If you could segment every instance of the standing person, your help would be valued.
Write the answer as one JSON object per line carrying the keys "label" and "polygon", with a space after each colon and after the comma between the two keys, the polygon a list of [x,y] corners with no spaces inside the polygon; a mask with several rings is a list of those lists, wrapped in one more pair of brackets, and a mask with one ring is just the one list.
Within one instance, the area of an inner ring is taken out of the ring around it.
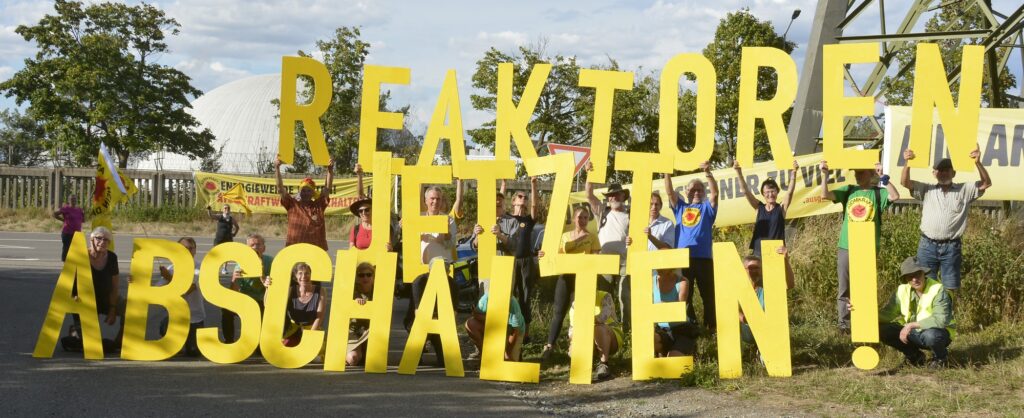
{"label": "standing person", "polygon": [[[559,276],[556,282],[554,294],[553,313],[549,327],[548,338],[541,355],[542,361],[549,361],[554,350],[554,346],[561,331],[565,316],[568,311],[575,287],[575,274],[564,274]],[[572,220],[574,229],[562,234],[559,247],[559,253],[570,254],[598,254],[601,249],[600,243],[597,237],[586,229],[590,219],[590,215],[587,209],[583,207],[578,207],[574,210]],[[544,252],[539,252],[540,257],[544,256]]]}
{"label": "standing person", "polygon": [[[694,355],[700,331],[692,312],[687,312],[686,320],[678,322],[660,322],[655,324],[654,342],[655,354],[659,357],[673,357]],[[692,289],[692,284],[690,279],[680,274],[678,269],[663,269],[654,271],[653,282],[653,303],[686,302]]]}
{"label": "standing person", "polygon": [[532,304],[535,297],[534,292],[535,285],[539,279],[539,268],[534,249],[534,241],[532,235],[536,223],[537,207],[537,178],[533,176],[530,180],[531,187],[529,199],[529,206],[527,210],[527,197],[524,191],[517,191],[513,196],[511,217],[515,219],[517,226],[515,233],[510,237],[505,237],[506,243],[511,238],[511,250],[514,257],[513,272],[513,286],[512,295],[520,302],[525,322],[524,342],[529,343],[529,327],[532,320]]}
{"label": "standing person", "polygon": [[[212,213],[211,206],[206,207],[208,216],[213,220],[217,222],[217,226],[213,245],[215,246],[225,242],[232,242],[234,238],[239,230],[239,225],[236,218],[232,216],[229,204],[224,204],[220,213],[216,214]],[[221,275],[227,274],[226,265],[219,270]]]}
{"label": "standing person", "polygon": [[[849,287],[850,274],[849,265],[848,226],[850,222],[873,222],[875,226],[875,249],[877,254],[881,237],[882,215],[889,205],[900,197],[899,193],[886,175],[882,175],[881,165],[876,163],[875,170],[865,169],[853,170],[857,185],[844,185],[830,191],[828,187],[830,173],[826,160],[819,163],[822,175],[821,198],[844,205],[842,226],[838,244],[837,265],[838,280],[837,307],[839,331],[844,334],[850,334]],[[875,175],[880,176],[879,180],[885,189],[873,185]]]}
{"label": "standing person", "polygon": [[[690,180],[685,191],[685,201],[678,195],[672,185],[671,173],[664,176],[665,191],[668,196],[677,223],[676,248],[689,248],[689,267],[682,272],[685,277],[695,280],[696,288],[700,294],[703,304],[703,324],[713,334],[717,327],[715,308],[714,267],[712,255],[712,231],[717,216],[718,198],[718,184],[713,175],[708,161],[699,165],[708,182],[709,188],[705,197],[705,184],[698,179]],[[693,292],[689,292],[687,303],[688,316],[694,313],[692,301]]]}
{"label": "standing person", "polygon": [[780,188],[777,182],[771,178],[764,180],[760,186],[760,194],[765,197],[763,203],[751,193],[738,162],[734,162],[734,167],[738,176],[740,188],[749,204],[756,212],[754,227],[750,245],[753,255],[761,256],[761,240],[785,240],[785,225],[786,213],[791,204],[796,186],[796,180],[795,176],[799,166],[794,158],[793,169],[788,172],[788,187],[786,195],[780,205],[778,198]]}
{"label": "standing person", "polygon": [[290,347],[298,345],[305,330],[322,330],[327,301],[326,292],[319,282],[315,283],[311,281],[311,268],[308,264],[300,262],[293,267],[289,289],[288,304],[286,308],[287,320],[285,334],[282,340],[283,345]]}
{"label": "standing person", "polygon": [[[351,366],[363,365],[366,355],[366,348],[369,335],[370,320],[363,318],[351,318],[349,326],[349,338],[347,344],[346,365]],[[363,262],[356,267],[356,278],[353,298],[359,305],[363,305],[372,300],[375,282],[375,266],[369,263]]]}
{"label": "standing person", "polygon": [[[652,192],[649,215],[649,225],[644,229],[644,233],[648,238],[648,250],[651,251],[674,248],[676,241],[676,232],[675,224],[669,219],[660,215],[663,205],[661,196],[656,192]],[[633,240],[627,239],[629,245]]]}
{"label": "standing person", "polygon": [[[421,234],[421,262],[429,266],[434,259],[440,259],[444,262],[446,267],[454,262],[453,256],[455,245],[456,225],[453,217],[447,215],[448,231],[444,233],[429,233]],[[415,319],[415,313],[425,292],[429,271],[417,277],[412,284],[412,293],[409,303],[409,310],[406,316],[406,328],[410,328]],[[443,193],[439,186],[431,186],[424,192],[424,202],[426,209],[423,215],[430,216],[444,216]],[[428,338],[435,351],[437,364],[438,367],[444,367],[444,361],[440,336],[436,334],[429,334]],[[448,277],[447,284],[452,295],[453,304],[456,300],[452,278]],[[436,307],[433,315],[437,314]]]}
{"label": "standing person", "polygon": [[287,231],[286,246],[298,243],[309,243],[320,247],[326,251],[327,247],[325,219],[325,212],[329,202],[330,194],[333,189],[334,165],[334,159],[330,160],[327,166],[327,173],[325,185],[320,191],[316,190],[316,183],[309,177],[305,178],[299,185],[299,194],[297,199],[290,195],[282,180],[280,166],[284,163],[278,158],[275,163],[276,182],[282,205],[287,210]]}
{"label": "standing person", "polygon": [[62,243],[61,262],[66,261],[66,257],[72,240],[75,233],[81,231],[82,224],[85,216],[82,208],[77,206],[78,197],[74,194],[69,194],[65,204],[58,210],[53,212],[53,217],[63,222],[61,235]]}
{"label": "standing person", "polygon": [[[599,362],[594,371],[593,381],[599,381],[611,377],[609,362],[610,357],[616,353],[623,345],[623,330],[615,315],[615,303],[610,293],[598,290],[596,294],[596,299],[592,307],[584,306],[580,309],[588,309],[594,313],[594,319],[592,325],[594,329],[594,347],[599,354]],[[568,332],[571,345],[573,337],[573,328],[578,325],[573,323],[574,305],[570,310],[570,327]],[[577,324],[581,327],[589,324]]]}
{"label": "standing person", "polygon": [[[257,301],[262,316],[264,309],[264,300],[267,283],[270,279],[270,273],[273,261],[273,257],[265,253],[266,249],[265,240],[260,234],[252,233],[247,236],[246,243],[262,260],[262,272],[244,272],[239,265],[235,266],[231,280],[231,289],[247,295]],[[236,341],[235,328],[235,319],[237,315],[226,308],[222,308],[221,327],[225,342],[232,343]]]}
{"label": "standing person", "polygon": [[[109,250],[109,244],[112,240],[112,233],[108,228],[100,226],[94,229],[89,236],[88,253],[92,276],[97,313],[105,316],[105,323],[112,326],[120,317],[119,330],[113,345],[115,351],[119,351],[123,335],[124,322],[125,302],[120,296],[119,291],[120,278],[117,254]],[[81,340],[81,320],[77,314],[73,314],[73,326],[69,333],[71,337]],[[77,279],[73,286],[72,295],[77,299],[78,293]]]}
{"label": "standing person", "polygon": [[930,269],[919,264],[915,257],[908,257],[901,265],[901,277],[906,283],[899,286],[892,297],[879,313],[879,325],[880,341],[901,351],[905,356],[907,363],[917,366],[925,365],[925,355],[919,350],[924,349],[933,351],[933,358],[929,365],[930,368],[945,368],[947,361],[948,347],[955,335],[955,322],[951,298],[940,283],[924,276]]}
{"label": "standing person", "polygon": [[[184,295],[190,310],[190,329],[183,350],[189,357],[194,357],[200,354],[197,344],[196,333],[198,329],[205,326],[205,313],[204,300],[199,287],[199,276],[201,260],[195,257],[197,249],[196,241],[190,237],[183,237],[178,240],[190,253],[194,260],[193,280],[191,285]],[[160,266],[160,274],[162,278],[162,284],[168,284],[173,277],[174,265],[168,267]],[[161,322],[160,327],[161,334],[165,334],[169,323],[169,318],[165,317]]]}
{"label": "standing person", "polygon": [[[928,184],[911,180],[909,164],[902,169],[901,185],[910,190],[913,198],[922,201],[921,232],[917,254],[918,263],[929,269],[928,278],[935,279],[941,272],[941,281],[946,290],[959,290],[961,283],[962,247],[961,238],[966,228],[970,203],[979,198],[992,184],[989,174],[979,160],[980,152],[976,149],[969,155],[974,161],[980,177],[978,182],[953,183],[956,172],[953,168],[951,160],[947,158],[940,161],[933,167],[933,174],[938,184]],[[904,160],[909,161],[915,158],[914,152],[908,148],[904,153]]]}
{"label": "standing person", "polygon": [[[611,254],[618,255],[620,260],[620,272],[613,277],[605,276],[604,284],[599,280],[599,288],[612,289],[618,288],[619,305],[623,320],[628,329],[630,322],[630,291],[629,276],[626,270],[626,260],[629,219],[626,204],[630,197],[630,192],[617,183],[610,184],[604,195],[607,204],[603,203],[595,196],[593,183],[587,182],[585,188],[591,211],[598,220],[598,236],[601,247],[600,254]],[[593,170],[592,162],[588,161],[584,168],[589,172]]]}

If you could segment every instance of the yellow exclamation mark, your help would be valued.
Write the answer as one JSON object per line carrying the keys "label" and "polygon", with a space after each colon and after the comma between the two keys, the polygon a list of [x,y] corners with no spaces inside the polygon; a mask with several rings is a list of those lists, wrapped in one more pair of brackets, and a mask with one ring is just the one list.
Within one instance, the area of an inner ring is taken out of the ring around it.
{"label": "yellow exclamation mark", "polygon": [[[877,278],[875,240],[876,234],[874,222],[850,222],[848,228],[850,252],[850,303],[853,308],[851,312],[851,338],[854,343],[871,343],[876,345],[879,341],[877,289]],[[869,345],[862,345],[853,350],[852,361],[856,367],[863,370],[872,370],[878,365],[879,355],[875,348]]]}

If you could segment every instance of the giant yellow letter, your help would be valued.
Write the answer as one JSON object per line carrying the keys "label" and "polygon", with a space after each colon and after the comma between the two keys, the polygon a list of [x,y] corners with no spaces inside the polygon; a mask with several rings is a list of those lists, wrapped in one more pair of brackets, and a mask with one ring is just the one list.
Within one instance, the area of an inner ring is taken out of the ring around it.
{"label": "giant yellow letter", "polygon": [[[324,369],[344,372],[349,336],[350,319],[361,318],[371,320],[365,355],[365,373],[385,373],[387,369],[388,349],[394,291],[394,279],[398,254],[391,252],[373,254],[371,259],[369,251],[354,249],[338,251],[336,257],[335,281],[331,299],[331,316]],[[375,266],[374,285],[372,299],[361,305],[353,299],[357,264],[362,261],[369,262]],[[366,255],[367,260],[359,260],[360,253]]]}
{"label": "giant yellow letter", "polygon": [[516,361],[504,361],[504,354],[507,337],[512,285],[513,257],[501,256],[494,259],[490,280],[483,344],[481,356],[480,379],[515,382],[535,383],[539,381],[540,364],[536,363]]}
{"label": "giant yellow letter", "polygon": [[452,182],[451,166],[403,166],[401,170],[402,184],[402,200],[403,270],[404,282],[411,283],[418,276],[428,272],[428,267],[421,259],[421,235],[427,233],[449,233],[447,214],[425,215],[420,210],[421,186],[425,184],[447,184]]}
{"label": "giant yellow letter", "polygon": [[[759,118],[763,120],[776,166],[780,169],[788,169],[792,164],[793,158],[782,116],[792,105],[796,95],[797,75],[795,63],[789,55],[780,49],[764,47],[744,47],[742,51],[739,96],[737,151],[736,159],[742,167],[752,167],[754,158],[754,134],[755,120]],[[772,68],[777,75],[777,84],[775,94],[771,99],[762,101],[757,99],[759,77],[758,72],[761,67]]]}
{"label": "giant yellow letter", "polygon": [[544,86],[552,68],[551,64],[541,63],[535,64],[520,98],[518,105],[513,103],[514,77],[514,69],[512,63],[500,63],[498,67],[498,82],[496,102],[496,139],[495,158],[499,160],[507,160],[511,158],[511,141],[514,140],[520,156],[523,160],[538,157],[527,130],[527,125],[532,117]]}
{"label": "giant yellow letter", "polygon": [[[877,289],[877,271],[876,267],[877,253],[875,247],[875,228],[873,222],[849,222],[850,290],[850,304],[855,308],[851,310],[851,340],[855,343],[879,343],[879,331]],[[872,346],[862,345],[854,350],[852,358],[855,367],[864,370],[871,370],[878,366],[879,358],[878,352]]]}
{"label": "giant yellow letter", "polygon": [[[442,351],[446,370],[446,375],[454,377],[464,377],[464,371],[455,320],[455,315],[449,290],[449,280],[446,274],[444,263],[440,260],[435,259],[431,264],[424,294],[416,311],[415,320],[410,331],[398,370],[399,374],[415,374],[423,349],[427,334],[439,334],[442,347],[433,349]],[[434,318],[435,307],[437,312],[437,319]]]}
{"label": "giant yellow letter", "polygon": [[545,234],[542,244],[542,249],[546,256],[539,259],[539,267],[541,276],[551,276],[564,273],[558,270],[556,266],[561,233],[565,223],[566,214],[569,204],[569,194],[571,190],[575,162],[572,154],[564,153],[526,160],[524,162],[528,173],[532,176],[550,173],[555,173],[555,182],[552,193],[546,226],[546,230],[551,232]]}
{"label": "giant yellow letter", "polygon": [[219,271],[222,265],[229,261],[235,261],[242,270],[257,275],[262,275],[263,269],[262,261],[255,251],[242,243],[228,242],[214,246],[204,258],[200,268],[200,280],[199,285],[204,298],[212,304],[235,313],[239,316],[241,322],[239,339],[233,343],[224,343],[219,340],[219,327],[205,327],[197,330],[197,343],[201,353],[208,359],[217,363],[237,363],[249,357],[260,343],[261,313],[258,303],[249,296],[222,286],[220,282]]}
{"label": "giant yellow letter", "polygon": [[594,309],[590,308],[596,299],[598,275],[609,274],[616,274],[619,270],[619,258],[615,255],[606,254],[602,255],[588,254],[558,254],[559,263],[565,271],[575,273],[575,283],[573,304],[581,309],[573,309],[572,323],[580,325],[574,327],[570,352],[570,383],[577,384],[591,384],[594,346],[594,326],[586,326],[594,323]]}
{"label": "giant yellow letter", "polygon": [[[910,141],[910,148],[922,152],[931,149],[931,136],[933,124],[933,111],[937,108],[942,124],[946,144],[955,169],[959,171],[974,171],[975,167],[969,155],[978,145],[978,129],[982,83],[984,47],[980,45],[964,45],[962,53],[962,63],[959,87],[959,107],[954,107],[952,95],[947,82],[945,69],[937,43],[917,43]],[[920,158],[906,162],[909,166],[918,168],[929,167],[928,159]]]}
{"label": "giant yellow letter", "polygon": [[686,302],[670,302],[654,303],[653,270],[665,268],[686,268],[689,263],[689,249],[670,249],[655,251],[647,251],[645,247],[643,251],[630,250],[628,254],[630,260],[632,317],[632,354],[633,380],[647,380],[657,378],[677,379],[684,373],[692,372],[693,356],[655,358],[654,341],[654,325],[659,322],[680,322],[686,320]]}
{"label": "giant yellow letter", "polygon": [[877,43],[828,44],[823,47],[823,62],[822,66],[823,78],[823,145],[824,157],[831,169],[871,169],[879,160],[879,150],[865,150],[845,149],[844,144],[844,116],[869,116],[874,114],[874,103],[872,97],[846,97],[844,93],[844,74],[846,65],[854,63],[875,63],[879,60]]}
{"label": "giant yellow letter", "polygon": [[[742,377],[741,341],[739,311],[743,311],[756,342],[769,376],[778,377],[788,377],[792,375],[791,366],[787,295],[784,258],[774,251],[762,250],[763,264],[763,283],[765,306],[762,310],[748,275],[732,242],[714,243],[714,256],[716,307],[718,322],[718,334],[719,376],[725,380]],[[782,241],[768,240],[761,243],[763,249],[773,249],[783,245]]]}
{"label": "giant yellow letter", "polygon": [[[128,287],[122,353],[122,358],[132,360],[161,360],[169,358],[179,352],[188,335],[190,324],[190,311],[187,301],[182,297],[192,285],[195,272],[193,257],[184,246],[176,242],[165,240],[141,238],[134,238],[134,250],[131,262],[131,280]],[[166,333],[162,338],[154,341],[146,341],[146,328],[150,304],[164,307],[167,311],[169,321]],[[170,260],[174,267],[172,279],[165,285],[156,287],[151,286],[154,262],[157,256]]]}
{"label": "giant yellow letter", "polygon": [[[712,156],[715,141],[717,74],[711,62],[701,54],[688,53],[674,56],[663,68],[660,79],[659,108],[659,152],[671,155],[674,160],[675,169],[685,171],[694,169]],[[696,75],[697,85],[696,132],[694,148],[688,152],[681,151],[678,146],[678,112],[679,79],[685,72]]]}
{"label": "giant yellow letter", "polygon": [[[284,56],[282,60],[282,68],[280,106],[279,157],[284,163],[291,164],[294,160],[295,134],[295,123],[301,121],[306,132],[309,148],[314,164],[323,166],[328,164],[330,158],[319,118],[329,107],[333,92],[332,80],[325,65],[311,58]],[[297,104],[296,79],[300,74],[312,78],[314,95],[310,103],[306,105]]]}
{"label": "giant yellow letter", "polygon": [[453,169],[454,175],[462,179],[477,179],[477,223],[481,225],[484,231],[477,236],[478,270],[481,279],[488,279],[491,271],[491,264],[497,250],[497,237],[490,231],[496,223],[498,215],[496,207],[490,199],[496,198],[498,192],[496,184],[498,179],[510,179],[515,177],[515,164],[512,160],[474,161],[461,161],[455,160]]}
{"label": "giant yellow letter", "polygon": [[[96,300],[90,264],[87,251],[85,235],[81,232],[76,232],[73,237],[66,260],[53,292],[47,314],[33,352],[34,358],[51,358],[66,315],[71,314],[78,314],[81,321],[81,329],[79,333],[83,341],[84,359],[104,359],[101,331],[96,306]],[[78,294],[77,298],[72,296],[72,287],[77,287]]]}
{"label": "giant yellow letter", "polygon": [[581,69],[579,76],[579,86],[595,88],[594,110],[591,146],[591,158],[594,170],[588,174],[588,181],[594,183],[604,183],[606,180],[607,162],[609,155],[610,132],[613,112],[614,95],[616,90],[629,90],[633,89],[634,74],[630,72],[603,70]]}
{"label": "giant yellow letter", "polygon": [[452,162],[466,160],[465,143],[462,122],[461,109],[455,70],[448,70],[435,108],[427,130],[418,160],[416,165],[431,165],[438,150],[441,138],[448,139]]}
{"label": "giant yellow letter", "polygon": [[311,272],[311,280],[319,282],[331,282],[332,263],[328,255],[322,248],[309,244],[301,243],[288,246],[276,255],[271,272],[272,281],[266,292],[265,308],[262,331],[260,337],[260,346],[263,357],[271,364],[280,368],[296,368],[304,366],[315,358],[321,351],[324,341],[324,330],[303,330],[301,340],[296,347],[285,347],[282,342],[287,308],[290,304],[289,298],[292,268],[298,263],[303,262],[309,265]]}
{"label": "giant yellow letter", "polygon": [[408,68],[365,65],[363,69],[363,84],[361,96],[360,122],[358,160],[364,169],[373,165],[373,155],[376,150],[378,129],[385,129],[400,130],[403,126],[404,115],[399,112],[382,112],[380,108],[381,85],[386,83],[404,85],[409,84],[412,71]]}

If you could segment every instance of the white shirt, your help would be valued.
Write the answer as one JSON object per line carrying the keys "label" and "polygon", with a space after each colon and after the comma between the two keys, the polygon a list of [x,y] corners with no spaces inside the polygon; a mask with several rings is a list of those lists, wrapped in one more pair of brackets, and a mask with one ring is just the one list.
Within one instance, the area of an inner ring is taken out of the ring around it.
{"label": "white shirt", "polygon": [[[191,315],[190,322],[192,323],[203,322],[205,319],[204,299],[199,288],[199,274],[200,260],[196,258],[193,277],[193,284],[195,287],[191,292],[184,296],[189,306]],[[161,277],[160,283],[165,285],[169,282]],[[167,268],[172,275],[174,271],[173,265]]]}
{"label": "white shirt", "polygon": [[[670,246],[674,246],[675,242],[676,242],[675,225],[673,221],[663,216],[658,216],[649,226],[651,235]],[[653,251],[658,250],[654,243],[648,240],[648,250]]]}
{"label": "white shirt", "polygon": [[[628,235],[629,221],[629,215],[624,211],[618,211],[610,210],[607,215],[606,223],[602,228],[599,224],[598,238],[601,245],[601,254],[616,254],[620,256],[620,274],[624,274],[626,259],[627,248],[625,240]],[[600,217],[597,221],[600,222]]]}
{"label": "white shirt", "polygon": [[440,257],[448,263],[453,262],[453,251],[455,247],[455,238],[457,233],[456,226],[454,219],[448,216],[448,230],[449,237],[445,240],[440,239],[441,233],[432,233],[422,234],[421,243],[421,260],[424,264],[429,266],[432,259]]}

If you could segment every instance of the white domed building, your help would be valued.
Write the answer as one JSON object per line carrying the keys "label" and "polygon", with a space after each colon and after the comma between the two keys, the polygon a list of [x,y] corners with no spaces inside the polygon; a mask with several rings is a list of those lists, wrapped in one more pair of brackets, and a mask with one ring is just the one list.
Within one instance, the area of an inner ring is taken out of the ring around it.
{"label": "white domed building", "polygon": [[[216,139],[212,145],[215,151],[222,149],[220,172],[254,174],[263,172],[273,162],[278,150],[279,132],[277,115],[279,110],[270,101],[279,99],[281,78],[280,74],[269,74],[249,77],[222,85],[201,96],[192,102],[192,109],[188,112],[195,117],[202,127],[210,129]],[[201,159],[192,160],[182,155],[160,151],[139,162],[136,168],[141,169],[175,171],[198,171],[201,164]]]}

